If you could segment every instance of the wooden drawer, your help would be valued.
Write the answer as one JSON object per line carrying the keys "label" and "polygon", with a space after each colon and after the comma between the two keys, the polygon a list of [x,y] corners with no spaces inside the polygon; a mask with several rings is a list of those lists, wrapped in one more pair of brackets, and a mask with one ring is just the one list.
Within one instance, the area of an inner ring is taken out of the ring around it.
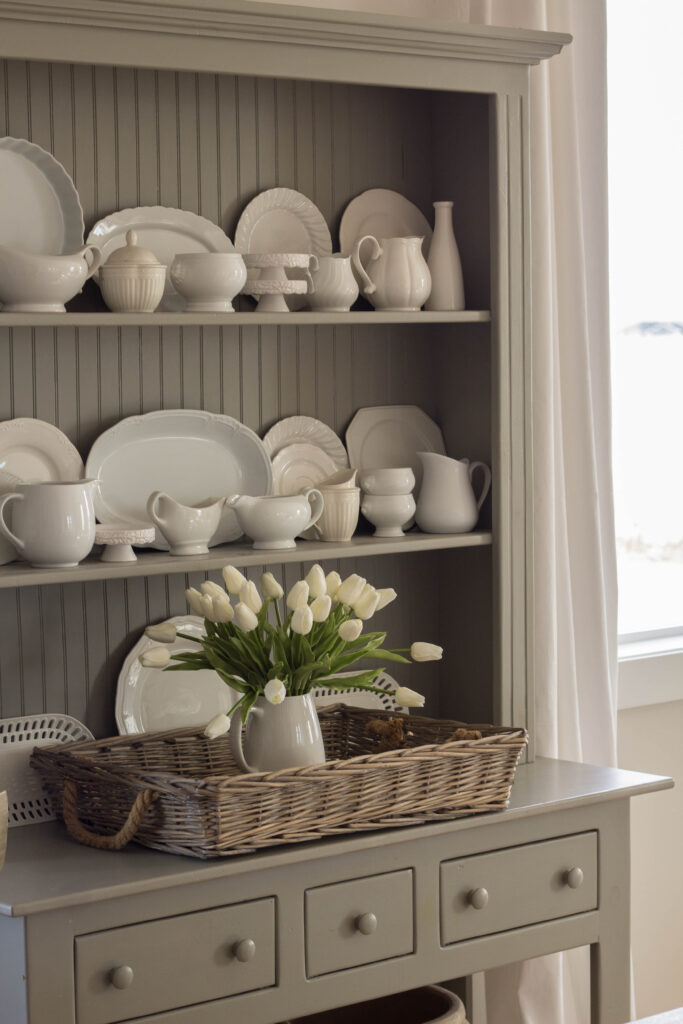
{"label": "wooden drawer", "polygon": [[77,937],[75,941],[76,998],[78,1024],[104,1024],[275,985],[275,899],[256,901],[123,927]]}
{"label": "wooden drawer", "polygon": [[587,911],[597,907],[597,833],[589,832],[578,835],[441,863],[440,893],[442,946],[467,939]]}
{"label": "wooden drawer", "polygon": [[412,953],[414,949],[413,906],[413,873],[411,869],[403,870],[308,890],[305,895],[305,936],[307,977],[313,977]]}

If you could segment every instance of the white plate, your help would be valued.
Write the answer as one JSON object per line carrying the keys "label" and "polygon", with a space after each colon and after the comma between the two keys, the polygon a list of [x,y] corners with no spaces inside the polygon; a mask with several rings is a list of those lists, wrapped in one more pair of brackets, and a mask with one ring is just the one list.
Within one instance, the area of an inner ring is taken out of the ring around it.
{"label": "white plate", "polygon": [[[400,685],[388,673],[381,671],[374,685],[385,690],[386,694],[376,694],[360,688],[356,688],[342,691],[329,689],[322,686],[317,687],[312,691],[316,707],[323,707],[340,703],[352,706],[407,714],[407,709],[398,705],[393,695]],[[342,676],[354,676],[355,672],[338,673]]]}
{"label": "white plate", "polygon": [[360,194],[347,205],[340,222],[340,247],[343,254],[350,255],[357,239],[369,234],[378,238],[424,236],[423,249],[425,256],[428,254],[432,236],[432,229],[420,209],[399,193],[391,190],[383,189],[371,189]]}
{"label": "white plate", "polygon": [[18,248],[35,253],[54,255],[72,253],[82,247],[84,230],[83,212],[75,185],[64,167],[49,153],[37,145],[26,140],[4,137],[0,141],[0,244]]}
{"label": "white plate", "polygon": [[337,467],[333,459],[323,450],[312,444],[300,443],[284,447],[272,458],[273,476],[273,494],[288,495],[299,494],[302,490],[314,487],[335,472]]}
{"label": "white plate", "polygon": [[328,425],[317,419],[306,416],[290,416],[276,423],[267,432],[263,440],[266,450],[272,458],[283,448],[293,444],[312,444],[324,451],[335,462],[335,470],[346,468],[349,464],[347,452],[339,437]]}
{"label": "white plate", "polygon": [[[270,460],[262,442],[254,432],[230,416],[191,410],[163,410],[125,419],[104,433],[95,442],[87,458],[86,473],[100,482],[95,497],[95,513],[101,522],[143,527],[152,525],[146,511],[147,498],[155,489],[164,491],[183,504],[194,505],[208,498],[234,494],[264,495],[271,493],[272,473]],[[216,545],[237,539],[241,534],[234,511],[227,507],[211,544]],[[158,531],[154,547],[168,551],[168,545]]]}
{"label": "white plate", "polygon": [[415,473],[417,493],[422,479],[422,465],[417,455],[420,450],[446,454],[443,436],[439,427],[423,410],[415,406],[383,406],[363,408],[356,413],[346,432],[346,440],[351,466],[359,470],[383,467],[411,467]]}
{"label": "white plate", "polygon": [[[126,658],[118,679],[115,708],[116,723],[120,734],[134,734],[204,726],[218,713],[227,713],[240,696],[212,670],[166,672],[142,666],[138,656],[152,647],[161,646],[143,634]],[[199,637],[204,635],[204,619],[188,615],[168,619],[180,631]],[[186,639],[178,638],[174,643],[166,645],[172,654],[200,650],[199,646]]]}
{"label": "white plate", "polygon": [[[137,244],[152,251],[160,262],[166,266],[166,285],[160,309],[170,311],[183,311],[187,302],[177,293],[170,280],[170,267],[175,256],[180,253],[217,252],[235,252],[235,247],[222,229],[207,219],[188,211],[162,207],[138,207],[115,212],[96,223],[87,238],[87,243],[96,245],[101,249],[104,262],[117,249],[126,244],[125,234],[132,228],[137,232]],[[94,279],[100,279],[97,272]]]}
{"label": "white plate", "polygon": [[84,468],[80,454],[67,437],[55,426],[42,420],[30,418],[19,418],[0,422],[0,469],[17,477],[23,482],[53,482],[78,480],[83,478]]}

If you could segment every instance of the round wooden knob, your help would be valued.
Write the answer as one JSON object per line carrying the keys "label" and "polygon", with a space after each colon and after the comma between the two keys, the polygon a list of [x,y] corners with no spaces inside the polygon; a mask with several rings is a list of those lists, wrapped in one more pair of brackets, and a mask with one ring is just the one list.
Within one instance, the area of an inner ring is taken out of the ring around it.
{"label": "round wooden knob", "polygon": [[256,954],[256,945],[254,941],[250,939],[243,939],[235,945],[233,952],[236,959],[241,962],[245,963],[251,961]]}
{"label": "round wooden knob", "polygon": [[118,989],[127,989],[132,985],[134,978],[134,973],[131,967],[127,965],[122,965],[112,971],[110,977],[111,984]]}
{"label": "round wooden knob", "polygon": [[472,890],[469,894],[469,902],[472,907],[478,910],[483,909],[487,906],[489,899],[488,891],[484,888],[479,888]]}
{"label": "round wooden knob", "polygon": [[577,889],[582,885],[584,878],[584,873],[580,867],[575,867],[567,872],[566,879],[566,884],[573,889]]}
{"label": "round wooden knob", "polygon": [[376,915],[372,911],[359,916],[356,921],[356,927],[359,932],[364,935],[370,935],[377,931],[378,921]]}

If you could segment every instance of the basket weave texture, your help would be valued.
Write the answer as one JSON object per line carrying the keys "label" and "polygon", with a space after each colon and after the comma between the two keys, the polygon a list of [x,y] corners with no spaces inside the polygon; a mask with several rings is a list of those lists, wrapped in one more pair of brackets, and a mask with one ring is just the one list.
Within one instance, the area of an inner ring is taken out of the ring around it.
{"label": "basket weave texture", "polygon": [[[506,808],[516,767],[527,740],[526,730],[476,726],[483,734],[480,740],[449,740],[461,723],[415,716],[410,719],[410,747],[379,753],[364,731],[368,719],[391,718],[390,713],[337,705],[319,711],[327,759],[324,765],[243,775],[232,760],[227,736],[211,740],[192,730],[128,736],[36,749],[31,757],[60,816],[64,816],[63,796],[66,790],[67,826],[77,840],[103,846],[96,838],[121,830],[125,834],[117,849],[134,836],[136,842],[160,850],[203,858],[246,853],[261,848],[374,829],[414,825]],[[132,828],[129,815],[135,803],[140,811]],[[79,822],[74,820],[74,798],[77,802]]]}

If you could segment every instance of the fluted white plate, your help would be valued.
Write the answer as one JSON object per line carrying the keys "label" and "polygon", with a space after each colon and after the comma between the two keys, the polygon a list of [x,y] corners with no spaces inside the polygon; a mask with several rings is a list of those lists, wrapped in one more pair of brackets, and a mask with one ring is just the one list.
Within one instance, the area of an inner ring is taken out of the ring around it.
{"label": "fluted white plate", "polygon": [[331,472],[349,467],[347,451],[337,434],[325,423],[315,418],[301,415],[284,418],[273,425],[264,436],[263,442],[267,452],[272,457],[285,447],[294,444],[312,444],[323,450],[335,462],[335,469]]}
{"label": "fluted white plate", "polygon": [[290,445],[283,448],[273,458],[273,494],[292,495],[317,485],[336,471],[337,467],[333,459],[323,450],[315,445],[302,443]]}

